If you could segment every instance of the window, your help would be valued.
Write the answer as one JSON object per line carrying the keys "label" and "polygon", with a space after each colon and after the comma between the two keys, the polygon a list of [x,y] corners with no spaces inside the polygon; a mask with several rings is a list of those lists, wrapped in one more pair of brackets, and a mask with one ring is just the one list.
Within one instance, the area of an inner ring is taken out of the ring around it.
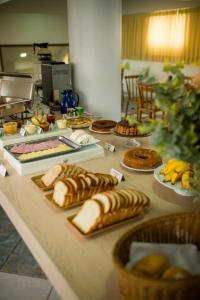
{"label": "window", "polygon": [[200,7],[195,8],[166,11],[161,11],[153,13],[147,13],[128,15],[124,15],[122,19],[122,58],[125,59],[149,61],[167,61],[171,62],[182,61],[186,63],[200,63]]}
{"label": "window", "polygon": [[183,48],[184,44],[185,32],[185,14],[180,15],[178,13],[174,15],[158,16],[151,16],[149,20],[148,33],[148,43],[149,47],[162,48],[172,48],[176,50]]}

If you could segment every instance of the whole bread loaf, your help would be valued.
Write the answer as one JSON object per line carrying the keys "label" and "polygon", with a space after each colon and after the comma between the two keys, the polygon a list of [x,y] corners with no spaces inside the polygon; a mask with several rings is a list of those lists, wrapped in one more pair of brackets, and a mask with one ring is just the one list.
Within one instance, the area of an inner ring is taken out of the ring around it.
{"label": "whole bread loaf", "polygon": [[60,178],[67,176],[75,176],[81,173],[83,174],[87,173],[87,171],[80,167],[73,164],[68,164],[64,163],[62,164],[58,164],[50,168],[41,178],[41,180],[46,187],[53,187],[54,183]]}
{"label": "whole bread loaf", "polygon": [[96,193],[103,191],[112,189],[118,182],[116,178],[111,175],[107,174],[95,173],[88,173],[84,174],[82,173],[78,175],[71,177],[70,176],[57,180],[54,186],[53,200],[59,207],[66,208],[70,205],[82,201],[91,197]]}
{"label": "whole bread loaf", "polygon": [[150,200],[144,193],[137,191],[133,189],[117,189],[113,190],[100,193],[93,195],[91,199],[86,200],[80,210],[77,214],[72,221],[75,226],[82,232],[86,234],[129,218],[142,214],[145,208],[149,206]]}

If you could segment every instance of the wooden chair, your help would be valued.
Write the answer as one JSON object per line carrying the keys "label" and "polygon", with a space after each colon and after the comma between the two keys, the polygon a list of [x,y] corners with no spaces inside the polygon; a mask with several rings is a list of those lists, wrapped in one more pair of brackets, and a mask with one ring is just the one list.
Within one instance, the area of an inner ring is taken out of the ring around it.
{"label": "wooden chair", "polygon": [[124,76],[125,81],[126,85],[127,93],[127,100],[125,112],[125,119],[126,117],[128,112],[128,108],[130,103],[133,102],[137,105],[138,100],[139,96],[139,92],[137,83],[139,76],[140,75],[131,75],[127,76]]}
{"label": "wooden chair", "polygon": [[190,76],[184,76],[184,82],[186,85],[190,85],[192,82],[192,77]]}
{"label": "wooden chair", "polygon": [[[150,120],[151,119],[156,119],[156,113],[161,111],[160,109],[155,106],[155,100],[154,102],[155,95],[152,86],[144,84],[138,84],[139,95],[137,107],[137,119],[140,123],[141,122],[142,116],[143,113],[148,114]],[[162,114],[162,119],[164,119],[164,111]]]}
{"label": "wooden chair", "polygon": [[184,76],[184,84],[185,88],[189,90],[190,89],[192,89],[192,77],[190,76]]}
{"label": "wooden chair", "polygon": [[124,77],[124,68],[121,68],[121,100],[123,104],[124,98],[124,85],[123,81]]}

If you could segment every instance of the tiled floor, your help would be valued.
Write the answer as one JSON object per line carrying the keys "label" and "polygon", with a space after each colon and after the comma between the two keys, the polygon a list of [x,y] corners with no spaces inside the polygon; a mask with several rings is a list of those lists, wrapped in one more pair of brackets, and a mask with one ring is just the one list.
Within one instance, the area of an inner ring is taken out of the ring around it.
{"label": "tiled floor", "polygon": [[38,264],[33,257],[23,241],[6,215],[0,206],[0,300],[58,300],[60,299],[53,288]]}
{"label": "tiled floor", "polygon": [[8,257],[6,261],[1,268],[1,272],[11,273],[40,278],[46,279],[46,277],[37,263],[33,257],[23,241],[24,240],[20,240],[19,242],[13,250]]}

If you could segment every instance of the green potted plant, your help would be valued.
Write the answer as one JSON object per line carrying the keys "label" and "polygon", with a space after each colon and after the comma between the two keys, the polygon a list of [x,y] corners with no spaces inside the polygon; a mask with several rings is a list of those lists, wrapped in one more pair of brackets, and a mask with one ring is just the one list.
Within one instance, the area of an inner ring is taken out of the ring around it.
{"label": "green potted plant", "polygon": [[156,104],[161,110],[165,112],[166,117],[166,121],[156,120],[152,121],[151,125],[152,133],[152,143],[161,154],[161,155],[180,160],[190,163],[192,166],[194,171],[194,175],[191,179],[192,185],[196,192],[200,195],[200,75],[197,75],[192,84],[193,85],[186,85],[184,79],[184,75],[182,71],[183,65],[184,64],[178,63],[176,65],[164,64],[163,71],[168,73],[168,79],[164,82],[159,82],[154,78],[149,76],[148,69],[142,77],[142,81],[154,86]]}

